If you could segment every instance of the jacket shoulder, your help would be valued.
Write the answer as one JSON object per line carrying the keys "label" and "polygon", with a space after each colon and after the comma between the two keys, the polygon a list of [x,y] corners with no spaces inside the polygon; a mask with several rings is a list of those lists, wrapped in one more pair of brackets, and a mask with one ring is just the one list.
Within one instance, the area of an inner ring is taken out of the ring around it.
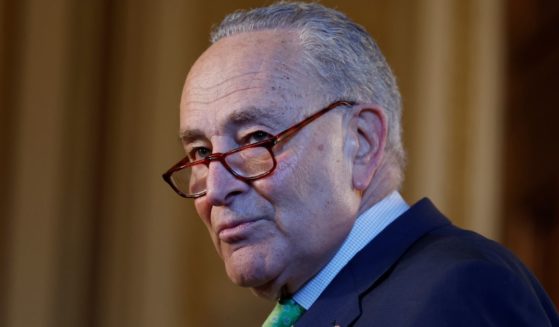
{"label": "jacket shoulder", "polygon": [[535,278],[511,252],[499,244],[473,232],[460,229],[452,225],[446,225],[431,231],[420,238],[407,250],[384,276],[362,298],[362,318],[358,321],[367,321],[370,313],[375,312],[375,320],[387,318],[386,323],[395,326],[403,325],[424,326],[481,326],[494,324],[512,326],[551,326],[557,324],[557,315],[549,299]]}

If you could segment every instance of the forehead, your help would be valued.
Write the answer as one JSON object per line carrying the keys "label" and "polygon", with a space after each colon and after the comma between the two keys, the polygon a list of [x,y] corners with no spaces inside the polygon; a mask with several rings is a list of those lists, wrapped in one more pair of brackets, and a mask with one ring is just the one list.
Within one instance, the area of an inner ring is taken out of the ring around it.
{"label": "forehead", "polygon": [[289,31],[260,31],[240,34],[222,39],[207,50],[193,66],[186,80],[181,101],[181,132],[193,129],[216,129],[208,133],[219,133],[219,127],[227,122],[254,119],[282,120],[294,115],[311,106],[316,99],[318,85],[302,61],[301,50],[295,34]]}

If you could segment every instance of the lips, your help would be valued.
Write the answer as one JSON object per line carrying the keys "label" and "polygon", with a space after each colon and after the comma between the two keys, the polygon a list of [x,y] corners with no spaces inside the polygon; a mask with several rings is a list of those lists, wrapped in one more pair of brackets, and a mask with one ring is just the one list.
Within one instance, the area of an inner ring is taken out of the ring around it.
{"label": "lips", "polygon": [[255,227],[255,226],[261,219],[253,219],[251,220],[245,220],[230,222],[225,222],[218,225],[217,231],[217,235],[220,240],[227,243],[232,243],[241,241],[249,237],[251,232]]}

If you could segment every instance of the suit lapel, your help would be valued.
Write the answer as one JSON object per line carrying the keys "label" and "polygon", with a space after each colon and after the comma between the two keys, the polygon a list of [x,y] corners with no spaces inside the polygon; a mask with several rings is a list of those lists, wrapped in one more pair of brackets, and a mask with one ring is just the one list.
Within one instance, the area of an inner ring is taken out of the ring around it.
{"label": "suit lapel", "polygon": [[361,313],[359,298],[360,294],[373,287],[376,281],[387,272],[416,240],[433,229],[449,224],[448,220],[440,213],[428,199],[423,199],[408,210],[385,229],[352,259],[336,277],[307,312],[297,321],[296,326],[347,326],[357,319]]}

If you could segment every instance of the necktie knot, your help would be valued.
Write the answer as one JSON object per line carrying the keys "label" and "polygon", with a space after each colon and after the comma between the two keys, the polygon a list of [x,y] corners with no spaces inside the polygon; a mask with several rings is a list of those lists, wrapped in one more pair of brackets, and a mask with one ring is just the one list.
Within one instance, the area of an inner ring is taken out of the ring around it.
{"label": "necktie knot", "polygon": [[291,327],[306,310],[291,298],[283,298],[285,299],[280,299],[266,320],[261,327]]}

